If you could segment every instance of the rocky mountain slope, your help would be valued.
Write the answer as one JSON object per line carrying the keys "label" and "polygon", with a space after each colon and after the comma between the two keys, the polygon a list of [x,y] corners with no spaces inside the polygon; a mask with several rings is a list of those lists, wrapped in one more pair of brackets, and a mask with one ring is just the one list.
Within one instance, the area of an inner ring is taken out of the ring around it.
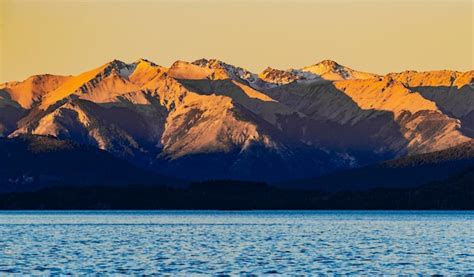
{"label": "rocky mountain slope", "polygon": [[99,148],[142,167],[164,174],[192,179],[210,179],[217,178],[277,181],[318,176],[339,169],[349,168],[387,159],[441,150],[467,142],[473,137],[473,85],[474,71],[464,73],[451,71],[393,73],[383,76],[357,71],[328,60],[300,69],[283,70],[268,68],[259,74],[213,59],[203,59],[192,62],[178,61],[167,68],[141,58],[132,64],[116,60],[76,76],[37,75],[20,82],[10,82],[0,85],[0,136],[13,137],[25,134],[48,135]]}

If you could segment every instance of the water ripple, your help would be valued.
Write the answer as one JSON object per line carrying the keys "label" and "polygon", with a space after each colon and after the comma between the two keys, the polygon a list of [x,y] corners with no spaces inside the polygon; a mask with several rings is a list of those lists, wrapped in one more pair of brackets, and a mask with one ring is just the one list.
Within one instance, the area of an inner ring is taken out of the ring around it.
{"label": "water ripple", "polygon": [[240,274],[312,274],[316,273],[337,274],[427,274],[474,274],[474,212],[234,212],[138,212],[122,211],[118,212],[0,212],[0,273],[49,275],[66,274],[131,274],[136,275],[163,274],[201,274],[212,273],[217,275]]}

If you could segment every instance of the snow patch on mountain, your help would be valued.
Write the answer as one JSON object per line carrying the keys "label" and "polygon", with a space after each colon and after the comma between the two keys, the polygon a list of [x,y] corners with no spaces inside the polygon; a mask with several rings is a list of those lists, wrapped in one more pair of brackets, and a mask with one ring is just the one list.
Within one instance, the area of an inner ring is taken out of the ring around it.
{"label": "snow patch on mountain", "polygon": [[320,62],[310,66],[304,67],[299,71],[309,72],[326,80],[338,80],[361,79],[368,79],[378,77],[378,75],[370,73],[363,72],[357,71],[347,67],[341,65],[331,60],[324,60]]}

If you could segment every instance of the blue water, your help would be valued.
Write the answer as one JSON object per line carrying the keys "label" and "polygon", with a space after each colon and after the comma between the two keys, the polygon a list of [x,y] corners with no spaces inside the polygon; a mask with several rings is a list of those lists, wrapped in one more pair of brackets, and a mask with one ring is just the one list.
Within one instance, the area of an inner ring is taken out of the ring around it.
{"label": "blue water", "polygon": [[150,212],[113,211],[109,212],[0,212],[0,273],[37,274],[88,274],[95,273],[118,274],[242,274],[263,274],[267,273],[294,274],[324,273],[363,274],[474,274],[474,212],[340,212],[263,211],[255,212],[168,211]]}

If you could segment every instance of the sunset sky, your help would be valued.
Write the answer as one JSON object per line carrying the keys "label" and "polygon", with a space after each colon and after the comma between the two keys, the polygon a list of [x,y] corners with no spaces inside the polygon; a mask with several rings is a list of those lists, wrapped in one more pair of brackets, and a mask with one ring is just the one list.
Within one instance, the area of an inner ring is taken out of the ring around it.
{"label": "sunset sky", "polygon": [[118,2],[85,0],[73,1],[41,1],[0,0],[0,82],[24,79],[30,75],[43,73],[64,74],[76,74],[115,59],[131,62],[141,58],[146,58],[166,67],[178,59],[191,61],[201,58],[215,58],[259,72],[268,66],[284,69],[306,66],[324,59],[331,59],[355,69],[377,73],[384,73],[409,69],[421,70],[440,69],[453,69],[463,71],[473,70],[473,0],[431,1],[351,1],[347,0],[325,1],[286,1],[280,0],[240,1],[194,1],[190,0],[166,1],[122,1]]}

